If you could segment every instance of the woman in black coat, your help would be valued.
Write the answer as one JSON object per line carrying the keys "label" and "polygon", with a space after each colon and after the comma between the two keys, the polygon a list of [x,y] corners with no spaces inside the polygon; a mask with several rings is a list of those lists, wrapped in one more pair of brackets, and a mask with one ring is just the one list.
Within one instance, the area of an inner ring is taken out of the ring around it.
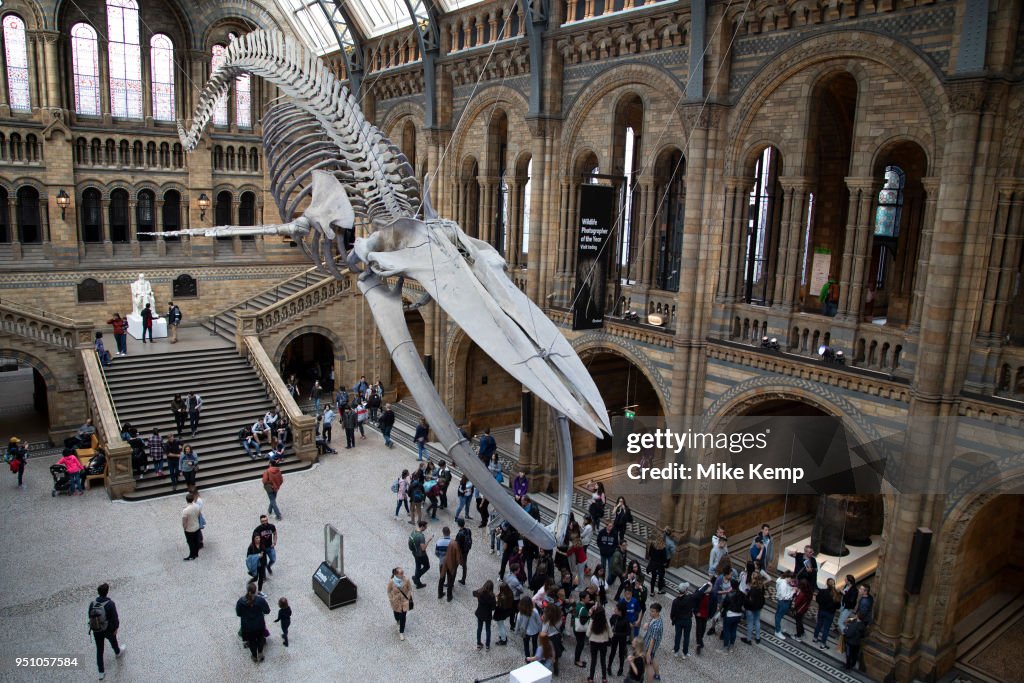
{"label": "woman in black coat", "polygon": [[476,598],[478,603],[475,612],[477,619],[477,649],[483,649],[484,645],[481,642],[481,632],[486,628],[486,649],[490,650],[491,630],[491,626],[496,606],[496,600],[494,592],[494,583],[488,579],[481,588],[473,593]]}
{"label": "woman in black coat", "polygon": [[236,604],[236,614],[240,619],[240,630],[242,637],[248,645],[254,662],[262,661],[264,658],[263,651],[265,643],[266,626],[264,616],[270,613],[270,608],[266,600],[257,594],[257,588],[255,583],[248,583],[246,596],[240,597]]}

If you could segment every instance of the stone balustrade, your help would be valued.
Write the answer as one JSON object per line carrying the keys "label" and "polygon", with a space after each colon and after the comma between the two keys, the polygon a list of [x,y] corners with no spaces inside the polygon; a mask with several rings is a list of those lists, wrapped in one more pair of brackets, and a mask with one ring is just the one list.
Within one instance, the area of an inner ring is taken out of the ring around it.
{"label": "stone balustrade", "polygon": [[69,351],[79,348],[93,347],[95,325],[91,323],[78,321],[23,304],[6,301],[0,304],[0,331],[53,347]]}
{"label": "stone balustrade", "polygon": [[445,51],[450,54],[463,50],[479,47],[501,41],[525,36],[525,23],[522,18],[520,4],[514,3],[510,5],[477,5],[452,13],[444,18],[441,28],[442,38],[445,42]]}
{"label": "stone balustrade", "polygon": [[343,279],[327,278],[320,282],[290,296],[284,298],[258,311],[241,311],[237,312],[236,347],[241,354],[243,350],[243,339],[247,336],[264,334],[300,318],[349,291],[354,286],[354,277],[350,275]]}
{"label": "stone balustrade", "polygon": [[296,458],[305,462],[314,462],[317,458],[317,451],[315,441],[315,432],[316,420],[311,416],[303,414],[300,408],[288,390],[269,356],[255,335],[246,335],[242,340],[244,352],[248,362],[253,367],[274,403],[284,412],[291,425]]}
{"label": "stone balustrade", "polygon": [[134,490],[136,480],[133,474],[131,458],[131,447],[121,439],[120,432],[121,425],[107,387],[97,354],[91,348],[80,348],[79,353],[83,371],[84,384],[90,416],[96,429],[97,439],[103,446],[107,456],[107,475],[105,481],[105,486],[111,498],[121,498],[124,494]]}

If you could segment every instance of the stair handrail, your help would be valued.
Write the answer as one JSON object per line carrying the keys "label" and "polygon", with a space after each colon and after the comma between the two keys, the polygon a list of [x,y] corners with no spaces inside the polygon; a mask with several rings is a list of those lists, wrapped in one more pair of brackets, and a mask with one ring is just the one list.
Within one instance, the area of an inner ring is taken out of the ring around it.
{"label": "stair handrail", "polygon": [[[316,266],[312,266],[288,278],[249,296],[242,301],[238,301],[210,314],[211,321],[215,321],[218,316],[231,312],[240,307],[247,307],[249,301],[259,296],[271,293],[275,293],[275,299],[279,298],[279,288],[293,282],[303,281],[303,289],[316,281],[313,276],[318,272]],[[326,276],[320,275],[321,278]]]}
{"label": "stair handrail", "polygon": [[79,353],[83,369],[83,381],[91,415],[99,443],[104,445],[107,457],[107,476],[105,483],[111,497],[118,498],[135,488],[131,459],[131,448],[121,437],[121,423],[96,352],[92,349],[82,348]]}
{"label": "stair handrail", "polygon": [[299,460],[311,462],[317,459],[317,451],[315,441],[315,430],[316,422],[314,418],[303,413],[291,394],[263,346],[255,336],[244,336],[242,340],[245,356],[265,387],[271,399],[284,413],[291,425],[295,453]]}
{"label": "stair handrail", "polygon": [[297,292],[272,303],[261,309],[241,311],[236,316],[236,335],[243,336],[253,333],[260,335],[289,322],[349,291],[354,290],[354,277],[343,268],[344,279],[339,280],[330,276]]}
{"label": "stair handrail", "polygon": [[[0,301],[0,330],[35,341],[44,343],[67,350],[78,348],[92,347],[95,324],[85,321],[80,321],[19,302]],[[12,316],[26,320],[24,323],[17,319],[11,319]]]}

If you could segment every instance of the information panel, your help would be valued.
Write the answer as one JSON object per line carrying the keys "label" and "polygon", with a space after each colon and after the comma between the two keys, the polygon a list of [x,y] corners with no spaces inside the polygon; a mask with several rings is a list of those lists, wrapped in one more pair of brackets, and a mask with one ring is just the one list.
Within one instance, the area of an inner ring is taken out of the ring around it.
{"label": "information panel", "polygon": [[603,325],[609,262],[613,246],[609,244],[614,222],[615,188],[608,186],[586,184],[581,186],[577,249],[575,294],[573,301],[573,330],[600,329]]}

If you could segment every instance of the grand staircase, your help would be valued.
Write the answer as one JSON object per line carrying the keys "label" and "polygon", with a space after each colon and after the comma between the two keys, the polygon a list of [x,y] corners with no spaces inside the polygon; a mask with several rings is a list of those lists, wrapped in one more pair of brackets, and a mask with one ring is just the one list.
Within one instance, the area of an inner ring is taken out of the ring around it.
{"label": "grand staircase", "polygon": [[259,310],[297,293],[312,285],[322,282],[327,276],[317,272],[315,268],[310,268],[247,299],[213,315],[201,325],[211,332],[234,344],[236,331],[236,314],[242,310]]}
{"label": "grand staircase", "polygon": [[[266,460],[251,461],[238,443],[237,434],[242,426],[250,425],[272,407],[272,402],[255,371],[230,347],[223,347],[134,356],[119,358],[103,372],[121,424],[128,422],[139,429],[140,436],[147,438],[155,426],[165,435],[176,428],[169,403],[176,392],[185,397],[190,390],[198,392],[204,402],[198,434],[195,438],[188,437],[188,423],[182,441],[191,445],[200,458],[197,486],[203,488],[259,478],[266,466]],[[172,493],[172,487],[168,476],[159,477],[148,472],[137,484],[135,491],[124,495],[127,500],[139,500]],[[309,464],[296,460],[289,445],[282,469],[285,473],[308,468]],[[183,480],[178,489],[183,490]]]}

